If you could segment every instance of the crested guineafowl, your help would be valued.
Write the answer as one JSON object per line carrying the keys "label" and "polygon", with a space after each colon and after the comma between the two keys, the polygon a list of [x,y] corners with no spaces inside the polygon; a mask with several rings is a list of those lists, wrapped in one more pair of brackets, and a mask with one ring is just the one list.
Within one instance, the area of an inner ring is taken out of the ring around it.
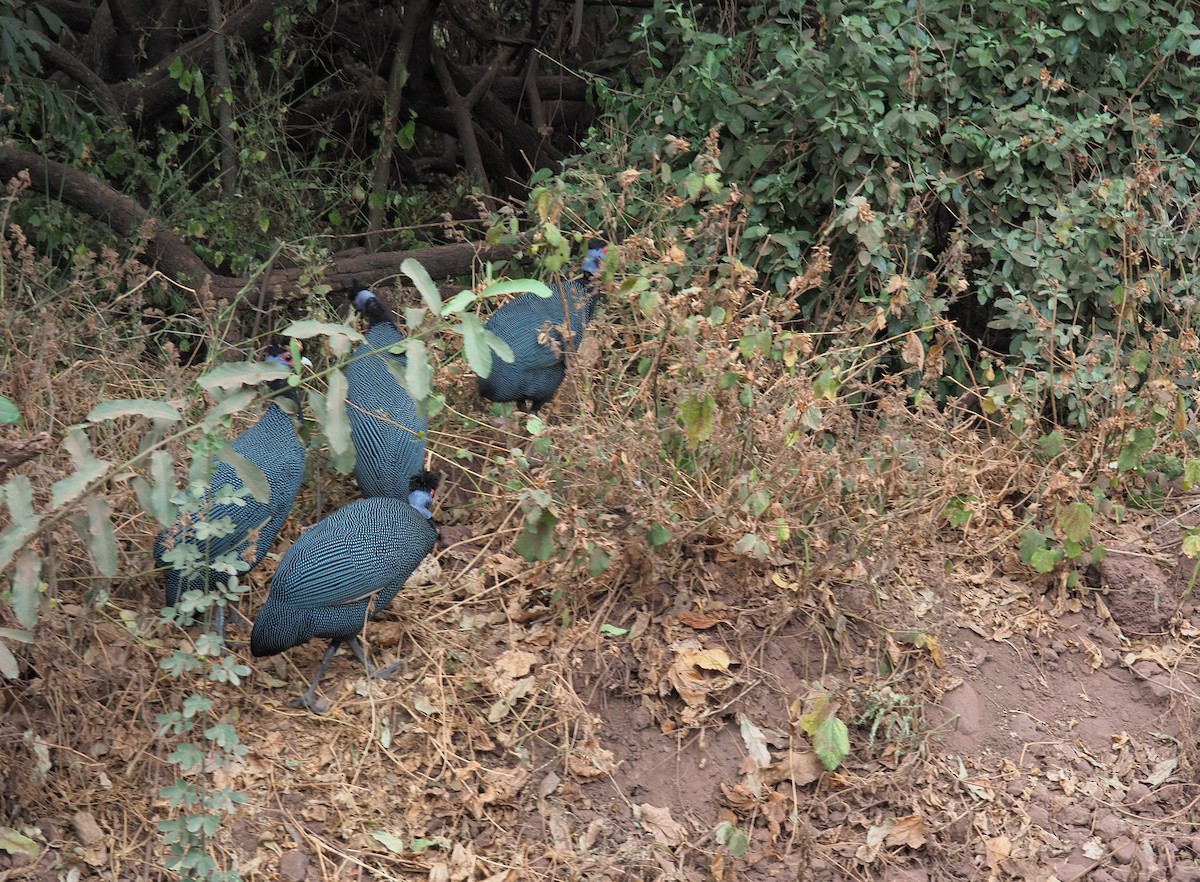
{"label": "crested guineafowl", "polygon": [[514,353],[511,364],[494,356],[488,378],[477,378],[480,396],[495,402],[516,402],[520,409],[535,413],[554,396],[566,374],[566,349],[561,330],[564,324],[564,302],[569,313],[569,326],[572,338],[570,348],[575,351],[582,341],[586,325],[592,320],[599,297],[596,282],[606,250],[605,244],[599,240],[592,240],[582,264],[583,277],[565,283],[551,285],[552,297],[542,298],[533,293],[522,294],[497,309],[485,324],[487,329],[505,341]]}
{"label": "crested guineafowl", "polygon": [[353,298],[354,305],[369,325],[364,342],[357,347],[345,369],[347,384],[347,412],[356,455],[355,474],[362,493],[368,497],[384,496],[404,501],[409,493],[409,478],[424,467],[426,420],[419,416],[412,398],[397,381],[384,360],[390,361],[399,371],[405,368],[405,356],[390,354],[389,348],[403,340],[387,309],[370,290],[360,290]]}
{"label": "crested guineafowl", "polygon": [[[301,484],[306,452],[297,434],[297,419],[302,419],[299,392],[282,380],[274,380],[267,384],[279,394],[269,402],[259,420],[231,442],[232,449],[262,470],[269,487],[269,498],[262,503],[246,492],[234,501],[216,503],[216,497],[236,495],[244,485],[232,465],[216,460],[203,498],[209,503],[199,514],[182,513],[176,523],[158,534],[153,548],[157,566],[165,568],[164,580],[167,606],[175,606],[185,592],[196,589],[206,593],[226,584],[232,574],[227,563],[213,564],[219,556],[235,551],[241,571],[249,571],[261,561],[273,543],[290,512]],[[275,344],[265,349],[265,361],[293,368],[289,350]],[[223,521],[233,527],[220,536],[207,536],[208,530],[197,530],[198,522],[213,524]],[[214,628],[219,638],[224,641],[224,602],[216,608]],[[289,399],[293,413],[284,412],[280,398]]]}
{"label": "crested guineafowl", "polygon": [[320,680],[339,645],[346,642],[371,676],[387,676],[397,665],[374,672],[367,661],[358,637],[367,621],[389,605],[403,585],[435,546],[437,533],[430,509],[439,478],[435,473],[422,471],[412,477],[407,502],[380,496],[348,503],[306,531],[286,552],[275,573],[268,596],[254,622],[249,645],[255,657],[274,655],[318,637],[331,641],[308,690],[294,704],[320,713],[328,707],[314,700]]}

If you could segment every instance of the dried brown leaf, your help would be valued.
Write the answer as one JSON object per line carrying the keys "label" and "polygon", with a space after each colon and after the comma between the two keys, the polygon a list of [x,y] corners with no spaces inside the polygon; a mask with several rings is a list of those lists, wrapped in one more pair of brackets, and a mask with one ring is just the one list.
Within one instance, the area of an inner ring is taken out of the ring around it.
{"label": "dried brown leaf", "polygon": [[534,653],[518,650],[510,650],[498,657],[491,667],[500,675],[514,680],[526,676],[538,661],[538,656]]}
{"label": "dried brown leaf", "polygon": [[1000,873],[1000,864],[1011,856],[1012,848],[1011,840],[1006,836],[991,837],[985,841],[986,859],[991,878],[997,877]]}
{"label": "dried brown leaf", "polygon": [[587,780],[606,776],[612,773],[615,766],[612,751],[603,748],[595,738],[589,738],[573,746],[564,759],[564,767],[567,772],[575,777]]}
{"label": "dried brown leaf", "polygon": [[727,622],[725,618],[706,613],[687,611],[676,613],[676,619],[682,624],[696,630],[706,630],[713,627],[717,624]]}
{"label": "dried brown leaf", "polygon": [[924,819],[918,815],[912,815],[896,820],[887,834],[885,841],[888,846],[895,846],[902,845],[915,849],[923,847],[926,842],[926,827]]}
{"label": "dried brown leaf", "polygon": [[778,761],[761,770],[760,777],[763,783],[770,786],[786,781],[798,786],[805,786],[818,780],[825,770],[815,752],[809,749],[793,749]]}
{"label": "dried brown leaf", "polygon": [[679,846],[687,842],[687,830],[672,818],[669,809],[641,803],[637,808],[637,814],[642,824],[654,837],[659,844],[669,847]]}

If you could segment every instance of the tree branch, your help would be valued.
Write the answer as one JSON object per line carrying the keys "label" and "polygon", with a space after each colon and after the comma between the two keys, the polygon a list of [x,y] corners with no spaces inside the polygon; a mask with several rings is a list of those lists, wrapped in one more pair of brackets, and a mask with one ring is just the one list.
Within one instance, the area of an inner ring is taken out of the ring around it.
{"label": "tree branch", "polygon": [[[160,61],[134,79],[113,87],[114,96],[128,117],[140,108],[143,122],[156,120],[182,98],[177,84],[168,71],[175,58],[208,71],[212,68],[209,44],[214,38],[214,33],[208,33],[188,42],[173,55]],[[221,31],[227,38],[241,39],[251,50],[269,35],[264,26],[273,19],[278,0],[252,0],[247,5],[228,16]]]}
{"label": "tree branch", "polygon": [[430,0],[414,0],[407,4],[389,78],[381,128],[380,145],[372,182],[367,239],[369,247],[373,250],[378,247],[384,211],[384,195],[389,181],[401,102],[405,86],[409,78],[410,62],[418,28],[429,26]]}
{"label": "tree branch", "polygon": [[469,105],[457,90],[441,50],[435,46],[433,52],[433,64],[441,87],[454,119],[458,137],[464,153],[464,161],[468,175],[473,179],[487,197],[489,193],[488,180],[481,157]]}
{"label": "tree branch", "polygon": [[233,197],[236,189],[237,171],[231,103],[232,91],[225,37],[221,31],[223,20],[221,0],[208,0],[209,26],[214,35],[212,59],[216,92],[214,99],[217,109],[219,134],[221,142],[220,160],[222,193],[228,199]]}
{"label": "tree branch", "polygon": [[[123,238],[147,242],[146,256],[163,275],[190,293],[206,285],[216,297],[236,301],[239,311],[253,311],[255,303],[241,295],[251,282],[248,278],[219,275],[201,261],[177,235],[162,228],[162,222],[131,199],[84,172],[9,145],[0,145],[0,181],[6,181],[26,171],[34,187],[48,197],[69,205],[102,222]],[[502,261],[512,256],[513,249],[507,246],[488,246],[466,243],[437,246],[410,251],[365,254],[361,249],[334,255],[323,280],[335,288],[347,288],[358,278],[380,278],[399,274],[402,262],[410,257],[418,260],[433,277],[445,278],[470,274],[480,262]],[[290,267],[271,270],[268,284],[277,301],[288,302],[310,272],[310,267]]]}
{"label": "tree branch", "polygon": [[47,41],[44,45],[37,45],[37,50],[47,67],[61,71],[66,74],[86,90],[97,106],[101,109],[115,122],[123,121],[123,112],[109,87],[103,79],[77,58],[56,44]]}

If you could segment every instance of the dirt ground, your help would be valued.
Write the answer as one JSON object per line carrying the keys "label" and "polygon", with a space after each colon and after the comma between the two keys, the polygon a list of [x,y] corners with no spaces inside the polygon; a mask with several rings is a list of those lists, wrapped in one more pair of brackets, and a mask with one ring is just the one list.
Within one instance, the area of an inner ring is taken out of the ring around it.
{"label": "dirt ground", "polygon": [[[1163,516],[1113,527],[1108,556],[1080,591],[1041,581],[1005,553],[970,557],[943,539],[869,578],[854,566],[820,592],[800,587],[797,561],[755,565],[726,554],[699,554],[666,585],[654,575],[629,580],[626,595],[555,596],[555,571],[499,552],[462,521],[444,528],[438,560],[369,633],[372,651],[384,661],[409,657],[398,681],[365,680],[351,656],[338,656],[322,688],[334,707],[323,717],[288,707],[324,650],[314,643],[273,660],[253,660],[243,645],[232,648],[254,671],[249,681],[212,691],[248,750],[240,761],[209,776],[248,797],[213,840],[213,854],[245,879],[614,880],[1006,880],[1069,881],[1200,880],[1196,771],[1196,666],[1192,650],[1200,625],[1191,584],[1194,564],[1179,555],[1179,530]],[[165,677],[158,663],[188,637],[157,624],[151,598],[140,606],[116,599],[96,610],[65,598],[49,616],[26,679],[0,687],[1,822],[37,842],[37,856],[0,853],[0,880],[164,879],[159,821],[172,815],[158,792],[175,774],[155,733],[155,716],[178,705],[184,686]],[[817,760],[803,718],[823,706],[849,726],[850,755],[831,773]],[[270,563],[253,574],[260,600],[269,581]]]}

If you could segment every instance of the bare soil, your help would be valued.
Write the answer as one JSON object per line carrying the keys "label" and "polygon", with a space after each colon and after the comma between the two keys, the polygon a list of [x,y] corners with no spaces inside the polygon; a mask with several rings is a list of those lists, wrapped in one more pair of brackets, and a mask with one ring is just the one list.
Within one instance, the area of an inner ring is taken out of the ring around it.
{"label": "bare soil", "polygon": [[[445,529],[437,562],[368,635],[379,660],[410,659],[398,681],[366,680],[350,656],[338,656],[322,689],[334,707],[323,717],[289,708],[324,649],[313,643],[278,659],[255,660],[237,643],[231,648],[254,672],[248,682],[212,689],[248,749],[243,759],[209,777],[247,796],[212,842],[217,860],[250,880],[416,879],[945,880],[1200,880],[1195,781],[1196,665],[1192,650],[1200,626],[1190,582],[1194,564],[1178,555],[1178,530],[1160,517],[1114,527],[1109,554],[1086,587],[1071,592],[1001,554],[974,556],[941,541],[870,579],[852,567],[832,589],[800,589],[796,564],[758,565],[734,558],[699,558],[670,585],[634,582],[627,596],[555,597],[552,571],[499,552],[460,517]],[[158,792],[174,778],[154,720],[200,684],[169,680],[158,663],[189,637],[154,623],[156,599],[144,580],[95,610],[62,586],[24,680],[0,687],[3,822],[40,843],[38,858],[0,854],[0,880],[161,880],[163,847],[155,823],[173,814]],[[834,772],[819,764],[803,721],[824,699],[850,728],[850,754]],[[261,602],[273,563],[252,574]]]}

